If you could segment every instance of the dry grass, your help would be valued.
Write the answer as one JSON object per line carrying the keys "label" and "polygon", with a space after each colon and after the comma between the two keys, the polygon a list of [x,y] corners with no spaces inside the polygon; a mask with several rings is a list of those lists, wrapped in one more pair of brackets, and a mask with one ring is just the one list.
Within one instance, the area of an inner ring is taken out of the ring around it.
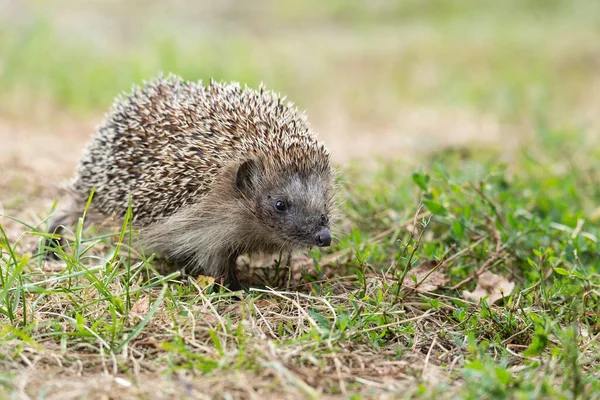
{"label": "dry grass", "polygon": [[[449,323],[442,313],[424,312],[410,305],[397,324],[412,324],[414,345],[401,359],[393,360],[398,350],[406,346],[407,339],[398,334],[388,339],[396,343],[383,350],[358,342],[335,346],[330,341],[339,342],[338,338],[312,343],[300,339],[323,328],[309,315],[309,311],[327,314],[338,307],[348,308],[348,293],[328,298],[317,298],[303,294],[265,290],[265,295],[242,300],[239,304],[209,300],[201,293],[185,302],[186,317],[173,321],[174,303],[158,311],[144,331],[117,354],[113,355],[99,343],[62,348],[52,341],[37,341],[44,349],[28,348],[20,352],[17,364],[5,366],[18,374],[13,383],[19,394],[46,393],[51,398],[75,398],[83,395],[98,399],[110,394],[112,398],[128,398],[135,394],[155,398],[157,389],[164,396],[211,398],[220,394],[230,393],[233,398],[275,397],[282,398],[320,397],[334,390],[344,395],[360,386],[364,395],[390,395],[416,389],[416,382],[432,382],[438,385],[447,375],[438,370],[442,362],[450,362],[462,356],[455,345],[445,340],[435,340],[435,332]],[[194,362],[211,369],[217,366],[197,359],[201,357],[208,359],[220,358],[219,373],[206,376],[198,371],[179,371],[172,364]],[[179,338],[194,355],[191,361],[186,354],[176,354],[163,348],[163,343],[172,341],[173,337]],[[45,313],[55,324],[58,316],[50,311],[35,313],[40,325],[44,325]],[[64,316],[64,299],[57,298],[47,302],[50,309],[53,302],[57,302],[54,312]],[[4,356],[11,353],[23,343],[7,342],[3,348]],[[72,324],[66,321],[60,323],[64,332],[73,332]],[[346,334],[353,336],[366,334],[367,329],[357,329]],[[284,332],[277,332],[277,326],[287,326]],[[387,329],[377,327],[369,332]],[[64,375],[78,379],[64,379]]]}

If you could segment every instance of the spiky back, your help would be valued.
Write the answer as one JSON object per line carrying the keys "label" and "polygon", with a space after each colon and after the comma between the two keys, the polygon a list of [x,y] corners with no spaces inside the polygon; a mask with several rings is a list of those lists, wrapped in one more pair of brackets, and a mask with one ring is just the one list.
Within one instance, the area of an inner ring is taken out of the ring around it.
{"label": "spiky back", "polygon": [[130,94],[117,98],[86,150],[78,168],[78,173],[71,186],[75,193],[85,199],[95,187],[94,205],[106,214],[124,215],[132,195],[134,216],[139,223],[146,224],[172,214],[186,204],[198,202],[208,193],[224,167],[232,163],[239,163],[251,157],[259,158],[271,173],[304,173],[317,172],[328,176],[331,172],[327,149],[314,137],[304,114],[276,94],[261,87],[258,91],[230,84],[212,82],[206,87],[200,83],[186,82],[175,76],[170,75],[166,78],[159,77],[141,87],[135,87]]}

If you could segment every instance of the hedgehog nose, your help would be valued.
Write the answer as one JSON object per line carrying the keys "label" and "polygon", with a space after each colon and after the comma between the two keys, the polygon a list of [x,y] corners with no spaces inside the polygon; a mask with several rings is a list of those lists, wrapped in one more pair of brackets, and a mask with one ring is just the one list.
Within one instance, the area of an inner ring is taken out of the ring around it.
{"label": "hedgehog nose", "polygon": [[330,245],[331,243],[331,239],[332,239],[330,231],[327,229],[323,229],[316,234],[315,239],[316,245],[319,247],[326,247]]}

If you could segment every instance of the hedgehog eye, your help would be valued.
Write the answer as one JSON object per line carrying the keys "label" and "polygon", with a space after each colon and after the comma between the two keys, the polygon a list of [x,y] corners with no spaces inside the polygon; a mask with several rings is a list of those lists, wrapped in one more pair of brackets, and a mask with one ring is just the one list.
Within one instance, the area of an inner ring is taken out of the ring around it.
{"label": "hedgehog eye", "polygon": [[276,200],[275,206],[276,210],[282,212],[286,210],[287,209],[287,205],[284,201],[278,200],[277,202]]}

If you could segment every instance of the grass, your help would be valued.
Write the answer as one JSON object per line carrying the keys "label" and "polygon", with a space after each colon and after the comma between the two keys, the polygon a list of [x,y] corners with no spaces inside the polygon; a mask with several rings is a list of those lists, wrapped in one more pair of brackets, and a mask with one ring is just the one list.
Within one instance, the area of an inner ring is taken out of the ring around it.
{"label": "grass", "polygon": [[[65,268],[52,272],[20,247],[42,233],[29,225],[15,242],[8,239],[3,228],[0,309],[4,393],[59,396],[40,374],[42,370],[78,371],[83,377],[104,372],[122,379],[111,384],[126,393],[152,398],[154,389],[164,394],[234,397],[269,396],[315,398],[326,396],[357,398],[383,397],[448,398],[593,398],[599,395],[600,274],[597,221],[591,219],[600,201],[598,176],[591,167],[598,154],[584,150],[575,142],[569,149],[547,140],[544,148],[519,151],[510,165],[500,165],[493,152],[448,151],[435,154],[412,175],[403,163],[389,164],[368,176],[351,168],[345,171],[345,210],[353,227],[328,254],[313,254],[313,259],[296,260],[290,273],[284,271],[235,300],[229,292],[193,281],[157,274],[148,260],[136,257],[122,240],[129,227],[111,238],[88,236],[78,228],[73,252],[61,255]],[[461,290],[474,288],[478,276],[488,270],[514,281],[517,288],[496,305],[466,299]],[[448,281],[430,292],[421,293],[399,284],[424,262],[432,260]],[[557,154],[576,154],[578,162],[554,161]],[[102,389],[90,393],[80,386],[79,395],[100,396]],[[160,387],[145,381],[149,375]]]}
{"label": "grass", "polygon": [[[163,69],[191,79],[241,80],[254,87],[261,80],[305,107],[318,127],[341,118],[340,135],[370,135],[373,141],[387,141],[386,132],[411,134],[420,142],[428,139],[398,114],[415,109],[427,111],[422,118],[455,113],[489,117],[503,127],[501,132],[518,138],[516,146],[496,148],[473,144],[440,149],[409,159],[378,160],[374,169],[353,161],[340,166],[344,219],[331,250],[293,255],[290,266],[276,258],[239,260],[252,290],[234,295],[208,281],[157,273],[158,261],[150,254],[139,254],[127,239],[129,223],[109,236],[78,226],[73,233],[73,246],[56,262],[42,262],[35,252],[52,209],[47,202],[56,195],[30,167],[38,160],[32,156],[24,164],[11,151],[0,155],[0,398],[283,398],[600,399],[600,223],[600,187],[597,107],[598,1],[420,1],[353,3],[342,1],[273,2],[268,9],[252,2],[245,9],[175,3],[166,10],[152,1],[142,9],[89,0],[85,6],[69,1],[57,5],[33,2],[25,19],[11,5],[0,25],[0,136],[5,121],[15,120],[51,133],[51,117],[86,118],[104,112],[115,94]],[[489,271],[515,287],[501,292],[498,302],[470,298]],[[453,126],[441,117],[435,128],[441,138],[462,134],[463,125]]]}
{"label": "grass", "polygon": [[[397,127],[394,117],[399,108],[417,104],[433,107],[472,108],[481,113],[492,113],[504,120],[524,122],[541,110],[557,121],[572,120],[593,108],[588,90],[599,58],[595,39],[600,31],[595,17],[600,12],[597,2],[585,0],[563,1],[512,0],[500,3],[471,1],[435,1],[423,6],[419,0],[378,5],[335,1],[276,2],[266,9],[257,5],[235,17],[235,30],[225,13],[189,4],[174,6],[167,16],[158,3],[140,9],[135,6],[107,7],[100,1],[89,1],[84,8],[78,2],[32,6],[31,17],[8,19],[0,28],[0,90],[4,98],[4,113],[31,118],[36,111],[32,104],[48,104],[80,116],[106,109],[116,94],[162,70],[176,73],[187,79],[214,79],[237,80],[255,87],[260,81],[287,94],[316,118],[330,118],[339,103],[354,125]],[[156,29],[157,19],[165,29]]]}

